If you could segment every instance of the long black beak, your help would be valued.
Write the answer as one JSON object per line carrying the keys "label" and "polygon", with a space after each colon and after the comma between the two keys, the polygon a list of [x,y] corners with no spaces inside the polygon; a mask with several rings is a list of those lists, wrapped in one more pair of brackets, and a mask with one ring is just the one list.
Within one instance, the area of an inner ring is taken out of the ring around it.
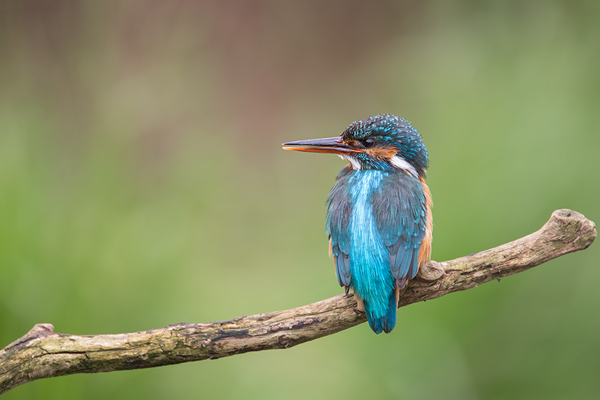
{"label": "long black beak", "polygon": [[348,154],[361,152],[362,150],[349,147],[339,136],[337,137],[319,139],[305,140],[283,143],[283,149],[288,150],[306,152],[342,154]]}

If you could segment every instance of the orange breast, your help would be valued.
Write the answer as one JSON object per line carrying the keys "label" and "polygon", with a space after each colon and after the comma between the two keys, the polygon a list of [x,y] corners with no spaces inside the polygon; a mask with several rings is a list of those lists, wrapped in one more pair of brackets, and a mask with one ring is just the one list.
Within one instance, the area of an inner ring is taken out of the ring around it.
{"label": "orange breast", "polygon": [[431,193],[429,188],[421,175],[420,180],[423,187],[426,200],[427,215],[426,232],[421,244],[418,260],[419,268],[427,261],[430,259],[431,255],[432,231],[433,226],[432,219],[432,200]]}

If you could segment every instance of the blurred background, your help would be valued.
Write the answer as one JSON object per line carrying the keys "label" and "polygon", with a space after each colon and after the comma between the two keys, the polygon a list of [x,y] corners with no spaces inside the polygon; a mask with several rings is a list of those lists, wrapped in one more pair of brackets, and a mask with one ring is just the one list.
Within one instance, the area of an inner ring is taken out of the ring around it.
{"label": "blurred background", "polygon": [[[543,225],[555,209],[570,208],[600,222],[600,1],[301,1],[4,1],[0,2],[0,348],[26,333],[36,323],[53,323],[57,332],[86,335],[144,330],[181,322],[207,322],[305,305],[340,293],[324,232],[324,200],[344,162],[333,156],[282,152],[281,142],[338,135],[353,121],[384,112],[406,117],[421,132],[431,157],[428,181],[435,202],[433,259],[443,261],[490,248],[531,233]],[[468,399],[592,399],[600,394],[599,244],[588,250],[566,256],[516,276],[399,310],[399,324],[392,334],[375,336],[366,324],[284,351],[270,351],[154,369],[52,378],[26,384],[7,393],[6,399],[181,399],[210,398],[312,399],[421,398]]]}

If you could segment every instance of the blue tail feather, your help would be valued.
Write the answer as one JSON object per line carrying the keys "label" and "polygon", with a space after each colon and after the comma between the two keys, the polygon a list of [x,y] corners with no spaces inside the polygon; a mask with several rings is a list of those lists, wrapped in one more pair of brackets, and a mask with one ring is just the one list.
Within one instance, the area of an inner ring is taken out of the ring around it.
{"label": "blue tail feather", "polygon": [[389,333],[393,330],[396,324],[397,312],[397,303],[396,298],[394,290],[388,300],[388,306],[384,316],[377,317],[371,310],[367,301],[364,301],[365,310],[370,328],[377,334],[382,332]]}

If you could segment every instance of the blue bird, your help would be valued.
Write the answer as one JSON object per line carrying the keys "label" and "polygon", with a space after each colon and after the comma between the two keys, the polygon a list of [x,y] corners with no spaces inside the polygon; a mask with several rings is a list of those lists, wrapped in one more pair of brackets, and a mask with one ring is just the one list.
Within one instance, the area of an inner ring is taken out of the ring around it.
{"label": "blue bird", "polygon": [[327,199],[326,233],[329,237],[330,253],[333,257],[340,286],[344,286],[347,295],[351,287],[357,297],[360,308],[365,310],[369,325],[375,333],[390,332],[395,328],[399,296],[404,290],[408,281],[416,276],[420,266],[430,258],[432,235],[432,203],[430,191],[424,180],[429,161],[427,150],[417,130],[405,119],[389,114],[382,114],[354,122],[338,137],[290,142],[282,144],[286,150],[336,154],[350,162],[339,173]]}

